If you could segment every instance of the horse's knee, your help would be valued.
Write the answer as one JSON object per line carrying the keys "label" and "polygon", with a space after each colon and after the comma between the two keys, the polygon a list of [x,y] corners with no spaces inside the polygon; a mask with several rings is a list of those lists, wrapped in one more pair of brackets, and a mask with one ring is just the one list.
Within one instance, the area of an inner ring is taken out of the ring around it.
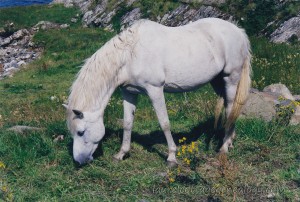
{"label": "horse's knee", "polygon": [[170,131],[170,125],[169,121],[164,121],[161,123],[161,127],[164,132],[166,132]]}
{"label": "horse's knee", "polygon": [[130,131],[132,128],[133,123],[130,121],[124,121],[123,125],[123,129],[126,131]]}

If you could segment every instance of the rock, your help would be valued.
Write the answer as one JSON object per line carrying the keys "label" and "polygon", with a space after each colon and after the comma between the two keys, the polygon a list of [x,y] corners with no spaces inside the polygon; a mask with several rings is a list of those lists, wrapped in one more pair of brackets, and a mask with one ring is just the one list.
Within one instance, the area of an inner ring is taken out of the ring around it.
{"label": "rock", "polygon": [[36,131],[40,131],[44,129],[40,128],[27,126],[17,125],[12,127],[6,130],[11,131],[12,131],[16,133],[24,134],[26,132]]}
{"label": "rock", "polygon": [[297,106],[294,113],[291,118],[289,124],[292,125],[296,125],[300,124],[300,106]]}
{"label": "rock", "polygon": [[19,67],[20,66],[26,65],[26,62],[25,62],[22,60],[17,63]]}
{"label": "rock", "polygon": [[62,141],[64,140],[64,135],[59,135],[55,138],[54,139],[53,141],[55,142]]}
{"label": "rock", "polygon": [[173,11],[170,12],[164,15],[160,22],[161,23],[165,25],[174,27],[177,26],[181,26],[200,19],[204,18],[211,17],[221,18],[227,20],[231,20],[233,17],[227,14],[225,14],[218,10],[218,9],[211,6],[204,6],[204,5],[197,9],[192,8],[188,5],[181,5]]}
{"label": "rock", "polygon": [[276,196],[275,193],[271,192],[267,194],[267,198],[270,199],[276,198],[274,197]]}
{"label": "rock", "polygon": [[296,100],[300,101],[300,95],[294,95],[295,100]]}
{"label": "rock", "polygon": [[52,0],[54,1],[50,3],[53,4],[64,4],[65,7],[73,7],[74,6],[73,1],[74,0]]}
{"label": "rock", "polygon": [[37,59],[41,52],[41,48],[35,47],[35,45],[32,41],[33,36],[40,28],[45,30],[50,29],[61,29],[70,27],[68,24],[62,24],[62,25],[46,21],[41,21],[33,27],[29,29],[22,29],[15,32],[10,36],[6,37],[7,38],[0,37],[0,62],[3,66],[2,71],[0,71],[0,79],[5,76],[12,76],[13,72],[17,71],[21,67],[35,59]]}
{"label": "rock", "polygon": [[226,2],[226,0],[180,0],[181,2],[186,3],[201,3],[205,5],[211,5],[215,4],[217,5],[222,4]]}
{"label": "rock", "polygon": [[27,55],[22,55],[21,58],[22,59],[26,60],[27,59],[31,58],[31,54],[25,54]]}
{"label": "rock", "polygon": [[4,36],[6,33],[5,29],[1,27],[0,30],[0,36]]}
{"label": "rock", "polygon": [[61,24],[60,27],[61,29],[65,29],[69,27],[71,25],[65,24]]}
{"label": "rock", "polygon": [[71,22],[74,23],[75,23],[79,20],[76,18],[71,18]]}
{"label": "rock", "polygon": [[272,120],[276,115],[276,111],[275,104],[273,100],[277,100],[277,96],[272,96],[274,95],[269,94],[266,97],[266,93],[256,92],[254,93],[250,93],[247,101],[243,108],[241,113],[241,117],[253,118],[257,118],[262,119],[268,122]]}
{"label": "rock", "polygon": [[5,71],[8,71],[10,67],[11,68],[17,68],[18,66],[18,64],[16,60],[12,60],[12,61],[9,62],[11,63],[5,63],[4,66]]}
{"label": "rock", "polygon": [[[282,24],[281,23],[280,27],[275,30],[271,35],[271,41],[277,43],[289,42],[291,40],[296,40],[300,41],[300,16],[296,16],[298,17],[294,17],[286,21]],[[294,39],[292,38],[293,36],[294,38]]]}
{"label": "rock", "polygon": [[9,37],[5,38],[0,41],[0,48],[2,46],[6,46],[11,43],[12,39]]}
{"label": "rock", "polygon": [[87,25],[91,24],[94,19],[93,16],[94,12],[93,11],[89,11],[85,13],[82,19],[83,25],[85,26],[89,26]]}
{"label": "rock", "polygon": [[140,8],[136,8],[131,11],[125,14],[121,19],[121,26],[122,24],[121,30],[124,30],[126,26],[127,27],[131,26],[135,21],[140,19],[142,15],[141,12]]}
{"label": "rock", "polygon": [[[194,6],[184,3],[186,4],[182,4],[174,10],[164,14],[163,17],[157,15],[155,20],[156,20],[160,23],[169,26],[178,26],[187,24],[192,21],[207,17],[215,17],[230,20],[234,17],[223,13],[219,10],[211,6],[206,6],[204,5],[199,8],[195,8]],[[119,6],[124,0],[116,2],[108,7],[108,0],[103,0],[105,1],[100,1],[98,5],[94,8],[84,13],[82,20],[84,26],[88,26],[92,25],[104,28],[108,30],[112,30],[112,21],[113,17],[117,15],[122,8],[122,6]],[[141,19],[142,17],[141,9],[137,7],[128,12],[121,17],[121,30],[123,30],[127,27],[131,25],[135,21]],[[212,4],[224,2],[224,0],[215,1],[211,0],[203,0],[208,4]],[[130,1],[126,1],[128,10],[134,1],[134,0]]]}
{"label": "rock", "polygon": [[101,27],[105,27],[109,25],[112,19],[116,14],[116,10],[115,9],[110,12],[108,13],[103,13],[100,18],[95,19],[93,22],[95,26]]}
{"label": "rock", "polygon": [[59,25],[59,24],[47,21],[41,21],[37,23],[33,28],[36,30],[42,29],[43,30],[56,29],[61,28],[66,26],[66,24],[62,25]]}
{"label": "rock", "polygon": [[138,0],[127,0],[127,6],[131,6],[133,3],[137,1]]}
{"label": "rock", "polygon": [[274,93],[279,96],[282,96],[287,99],[291,100],[295,100],[295,99],[287,87],[283,84],[279,84],[281,83],[277,84],[273,84],[268,86],[263,89],[264,92],[269,92]]}
{"label": "rock", "polygon": [[71,7],[75,6],[79,7],[82,12],[86,12],[90,6],[91,6],[94,1],[95,0],[54,0],[50,3],[53,4],[64,4],[65,7]]}
{"label": "rock", "polygon": [[12,35],[11,38],[13,40],[17,40],[23,38],[25,36],[30,34],[28,30],[26,29],[22,29],[20,30],[19,30]]}

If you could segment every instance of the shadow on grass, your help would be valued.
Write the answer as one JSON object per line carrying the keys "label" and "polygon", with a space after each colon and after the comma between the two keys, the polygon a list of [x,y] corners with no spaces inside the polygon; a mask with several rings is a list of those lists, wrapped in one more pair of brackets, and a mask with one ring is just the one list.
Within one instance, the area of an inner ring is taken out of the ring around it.
{"label": "shadow on grass", "polygon": [[[196,141],[200,138],[204,140],[205,151],[212,149],[218,151],[222,143],[222,140],[224,136],[224,130],[214,130],[214,120],[215,119],[211,118],[206,121],[200,123],[189,131],[191,132],[184,132],[172,133],[173,139],[178,147],[179,139],[184,138],[182,137],[187,137],[186,143],[189,144],[194,141]],[[148,152],[157,153],[162,159],[167,160],[167,151],[161,151],[153,146],[159,144],[163,144],[167,146],[167,142],[164,134],[161,130],[159,131],[154,131],[149,134],[141,134],[134,132],[132,134],[132,141],[137,143],[144,147]],[[123,135],[123,130],[113,130],[109,128],[106,130],[106,134],[103,139],[99,144],[96,150],[93,155],[94,159],[95,159],[103,155],[102,143],[107,141],[111,136],[116,135],[120,138],[119,148],[121,148],[122,141]],[[71,141],[68,145],[68,151],[71,157],[73,154],[73,142]],[[79,168],[83,166],[79,166],[74,160],[74,165]],[[127,154],[124,158],[125,159],[131,155]],[[210,147],[213,146],[213,148]]]}
{"label": "shadow on grass", "polygon": [[[211,118],[206,121],[200,123],[189,131],[191,132],[184,132],[172,133],[173,138],[177,146],[178,146],[179,141],[182,137],[186,137],[187,139],[186,143],[189,144],[193,141],[197,141],[199,138],[204,139],[205,150],[209,150],[212,145],[213,145],[215,151],[218,151],[222,143],[222,140],[224,136],[224,130],[214,130],[214,120],[215,119]],[[166,159],[167,157],[167,153],[163,153],[154,147],[155,145],[159,144],[163,144],[168,145],[164,134],[161,130],[159,131],[154,131],[149,134],[141,134],[134,132],[132,134],[132,142],[136,142],[142,146],[149,152],[154,152],[158,154],[161,158]],[[123,132],[122,130],[117,130],[107,129],[105,137],[103,140],[104,141],[114,134],[115,135],[119,136],[120,140],[122,140]],[[97,150],[102,149],[100,145]],[[96,152],[101,155],[101,152]],[[120,142],[120,148],[121,146],[121,141]]]}

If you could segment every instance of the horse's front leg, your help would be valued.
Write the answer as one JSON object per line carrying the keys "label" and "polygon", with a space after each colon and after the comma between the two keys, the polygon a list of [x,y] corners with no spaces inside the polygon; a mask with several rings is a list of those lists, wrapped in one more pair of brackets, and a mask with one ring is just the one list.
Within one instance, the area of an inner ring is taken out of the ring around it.
{"label": "horse's front leg", "polygon": [[123,139],[121,148],[119,152],[115,155],[114,154],[114,158],[118,160],[122,160],[126,153],[128,153],[130,149],[131,138],[131,134],[136,106],[137,95],[135,94],[133,94],[125,90],[122,90],[123,100],[124,113],[124,117],[123,128],[124,128],[123,135]]}
{"label": "horse's front leg", "polygon": [[165,135],[167,141],[169,152],[167,160],[170,167],[173,167],[177,165],[176,154],[176,145],[171,134],[169,120],[166,107],[164,95],[163,91],[163,87],[157,87],[151,86],[146,89],[149,96],[151,100],[156,113],[161,127]]}

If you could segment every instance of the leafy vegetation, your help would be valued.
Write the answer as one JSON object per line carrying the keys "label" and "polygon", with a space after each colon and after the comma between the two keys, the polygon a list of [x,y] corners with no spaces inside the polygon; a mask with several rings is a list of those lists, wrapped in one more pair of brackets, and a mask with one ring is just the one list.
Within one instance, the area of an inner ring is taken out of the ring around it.
{"label": "leafy vegetation", "polygon": [[293,16],[297,15],[300,9],[300,3],[297,1],[284,1],[284,2],[277,0],[227,0],[225,4],[220,6],[221,9],[228,13],[230,13],[237,17],[237,19],[242,27],[246,29],[247,33],[250,35],[259,35],[262,30],[270,34],[275,28],[272,26],[267,27],[268,23],[273,21],[277,21],[281,22]]}
{"label": "leafy vegetation", "polygon": [[269,42],[264,38],[251,38],[251,40],[253,55],[252,65],[253,69],[253,87],[257,88],[262,89],[266,86],[271,84],[280,82],[284,84],[295,94],[300,94],[299,84],[300,80],[299,73],[300,75],[300,54],[299,52],[300,44],[289,45],[283,44],[274,44]]}
{"label": "leafy vegetation", "polygon": [[[216,98],[210,86],[205,86],[195,92],[180,94],[166,94],[166,101],[175,140],[181,152],[184,145],[191,150],[193,155],[180,158],[182,164],[180,172],[168,169],[165,163],[167,153],[167,146],[148,97],[144,96],[139,97],[134,127],[132,148],[129,156],[123,162],[113,162],[112,157],[120,148],[122,132],[122,101],[118,89],[111,99],[105,114],[106,136],[97,150],[95,160],[89,165],[79,168],[74,165],[72,158],[72,141],[65,123],[65,112],[61,105],[68,95],[69,88],[84,59],[88,57],[114,35],[100,29],[82,28],[73,23],[69,29],[63,30],[40,31],[33,40],[45,49],[42,57],[14,76],[0,81],[0,200],[9,201],[137,201],[143,200],[152,201],[252,201],[256,200],[293,201],[299,200],[299,191],[300,176],[299,172],[300,130],[299,126],[283,126],[275,121],[268,123],[258,120],[239,120],[237,124],[237,136],[234,149],[226,156],[218,156],[216,152],[220,138],[219,131],[213,131],[213,114]],[[295,93],[299,93],[299,45],[273,45],[264,39],[253,37],[251,40],[254,57],[253,61],[254,83],[255,87],[262,88],[266,85],[280,81],[288,85]],[[55,13],[57,9],[61,9],[55,18],[62,20],[55,22],[65,23],[78,12],[75,8],[46,7],[26,7],[27,12],[23,13],[23,8],[14,9],[19,16],[11,15],[3,17],[2,12],[9,12],[5,9],[1,9],[0,22],[8,19],[16,24],[30,26],[27,22],[27,14],[37,12],[36,9],[43,9],[45,13]],[[9,126],[20,124],[41,127],[43,131],[30,132],[20,135],[7,130]],[[63,17],[65,12],[72,13],[68,18]],[[64,140],[55,140],[63,134]],[[42,20],[54,20],[49,17]]]}
{"label": "leafy vegetation", "polygon": [[180,4],[175,0],[159,0],[155,1],[147,0],[140,0],[142,1],[138,1],[133,5],[136,7],[137,7],[141,8],[143,15],[144,18],[157,19],[157,16],[163,17],[162,15],[168,12],[169,11],[173,10],[179,6]]}

